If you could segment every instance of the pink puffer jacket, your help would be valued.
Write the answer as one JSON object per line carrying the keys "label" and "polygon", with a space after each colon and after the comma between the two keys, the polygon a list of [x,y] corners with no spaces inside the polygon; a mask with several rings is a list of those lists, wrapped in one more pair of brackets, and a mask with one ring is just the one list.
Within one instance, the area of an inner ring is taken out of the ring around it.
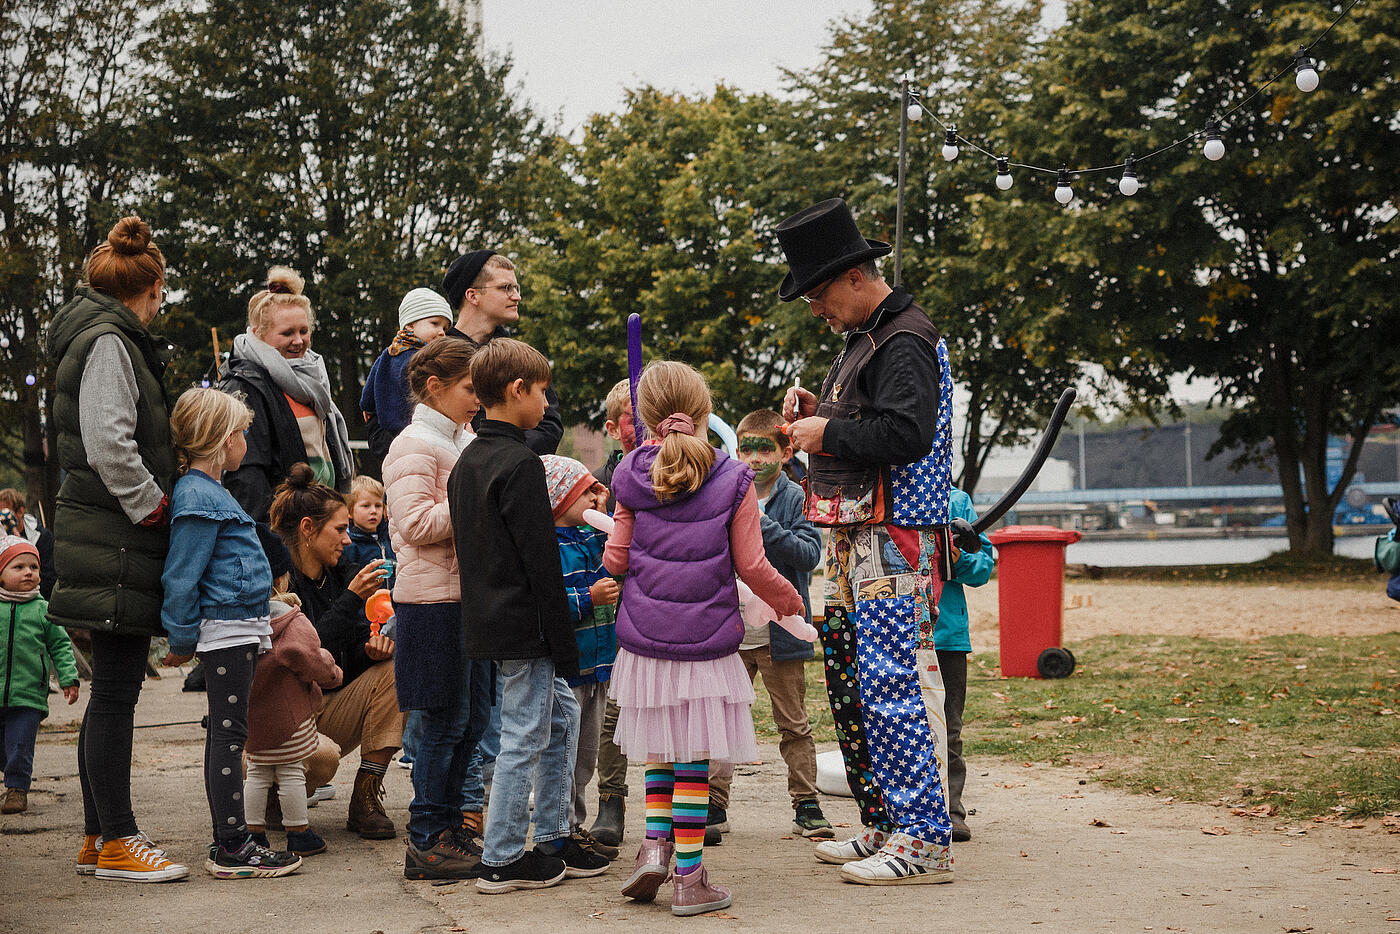
{"label": "pink puffer jacket", "polygon": [[382,467],[390,534],[398,564],[393,592],[394,602],[418,604],[460,601],[460,583],[447,496],[447,482],[460,452],[474,437],[430,406],[417,404],[410,423],[391,444]]}

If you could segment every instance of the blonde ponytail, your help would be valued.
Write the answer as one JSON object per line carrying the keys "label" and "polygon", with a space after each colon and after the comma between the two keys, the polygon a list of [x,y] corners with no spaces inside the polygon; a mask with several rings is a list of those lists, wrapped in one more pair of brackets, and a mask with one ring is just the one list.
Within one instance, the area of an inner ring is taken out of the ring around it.
{"label": "blonde ponytail", "polygon": [[[652,484],[658,498],[665,503],[679,494],[693,493],[703,485],[715,463],[715,449],[707,442],[705,432],[712,401],[703,376],[686,364],[673,361],[658,361],[648,365],[641,378],[638,389],[639,413],[653,437],[661,436],[660,450],[651,470]],[[689,421],[687,426],[663,431],[663,423]],[[677,415],[686,416],[683,420],[673,419]]]}

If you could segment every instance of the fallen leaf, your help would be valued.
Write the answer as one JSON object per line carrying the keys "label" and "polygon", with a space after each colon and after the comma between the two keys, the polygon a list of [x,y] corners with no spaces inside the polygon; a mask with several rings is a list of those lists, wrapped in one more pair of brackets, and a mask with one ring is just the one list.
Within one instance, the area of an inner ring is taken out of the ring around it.
{"label": "fallen leaf", "polygon": [[1303,751],[1299,754],[1305,758],[1317,758],[1319,757],[1315,754]]}
{"label": "fallen leaf", "polygon": [[1029,854],[1026,851],[1022,850],[1020,852],[1020,856],[1024,858],[1028,858]]}
{"label": "fallen leaf", "polygon": [[1066,715],[1059,718],[1060,722],[1068,723],[1070,724],[1083,722],[1085,718],[1077,715]]}
{"label": "fallen leaf", "polygon": [[1339,825],[1345,829],[1363,829],[1366,827],[1365,823],[1358,821],[1352,821]]}
{"label": "fallen leaf", "polygon": [[1106,763],[1100,762],[1087,766],[1086,771],[1091,771],[1103,769]]}
{"label": "fallen leaf", "polygon": [[737,920],[737,917],[725,912],[712,912],[707,917],[730,920]]}
{"label": "fallen leaf", "polygon": [[1103,819],[1096,818],[1090,821],[1090,826],[1105,827],[1105,828],[1113,826]]}
{"label": "fallen leaf", "polygon": [[1111,829],[1109,833],[1114,834],[1123,835],[1127,833],[1127,830],[1115,829]]}
{"label": "fallen leaf", "polygon": [[1397,874],[1400,870],[1393,868],[1372,868],[1368,870],[1372,873],[1381,874]]}
{"label": "fallen leaf", "polygon": [[1077,799],[1086,797],[1082,794],[1076,793],[1072,793],[1068,794],[1061,794],[1059,797],[1062,799]]}
{"label": "fallen leaf", "polygon": [[993,696],[999,700],[1005,703],[1009,703],[1011,699],[1006,694],[999,692],[993,692]]}
{"label": "fallen leaf", "polygon": [[1226,827],[1216,825],[1218,826],[1202,827],[1201,831],[1203,834],[1216,836],[1227,835],[1231,832]]}

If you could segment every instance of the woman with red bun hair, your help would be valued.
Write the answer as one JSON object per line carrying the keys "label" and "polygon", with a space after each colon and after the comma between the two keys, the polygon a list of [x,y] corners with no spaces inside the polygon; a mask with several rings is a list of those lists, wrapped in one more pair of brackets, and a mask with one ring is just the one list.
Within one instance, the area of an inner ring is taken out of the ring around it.
{"label": "woman with red bun hair", "polygon": [[54,522],[56,585],[49,607],[49,619],[63,626],[90,630],[93,659],[92,691],[79,736],[78,765],[84,805],[85,836],[77,860],[77,873],[131,882],[158,882],[186,878],[189,869],[168,860],[139,829],[132,808],[130,786],[134,709],[144,680],[151,637],[161,634],[162,574],[169,538],[168,503],[177,470],[162,379],[169,353],[148,331],[165,299],[165,263],[147,225],[135,216],[121,219],[86,261],[84,282],[48,325],[46,349],[56,365],[54,406],[59,464],[66,475],[58,495]]}

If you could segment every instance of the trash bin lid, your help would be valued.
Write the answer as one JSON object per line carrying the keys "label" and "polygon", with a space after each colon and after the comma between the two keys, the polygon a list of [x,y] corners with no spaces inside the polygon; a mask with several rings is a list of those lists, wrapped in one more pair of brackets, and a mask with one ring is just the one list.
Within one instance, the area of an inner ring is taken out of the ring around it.
{"label": "trash bin lid", "polygon": [[1076,530],[1064,530],[1056,527],[1043,525],[1014,525],[1005,527],[993,533],[989,537],[992,543],[997,546],[1008,544],[1041,542],[1046,543],[1074,543],[1081,540],[1082,534]]}

